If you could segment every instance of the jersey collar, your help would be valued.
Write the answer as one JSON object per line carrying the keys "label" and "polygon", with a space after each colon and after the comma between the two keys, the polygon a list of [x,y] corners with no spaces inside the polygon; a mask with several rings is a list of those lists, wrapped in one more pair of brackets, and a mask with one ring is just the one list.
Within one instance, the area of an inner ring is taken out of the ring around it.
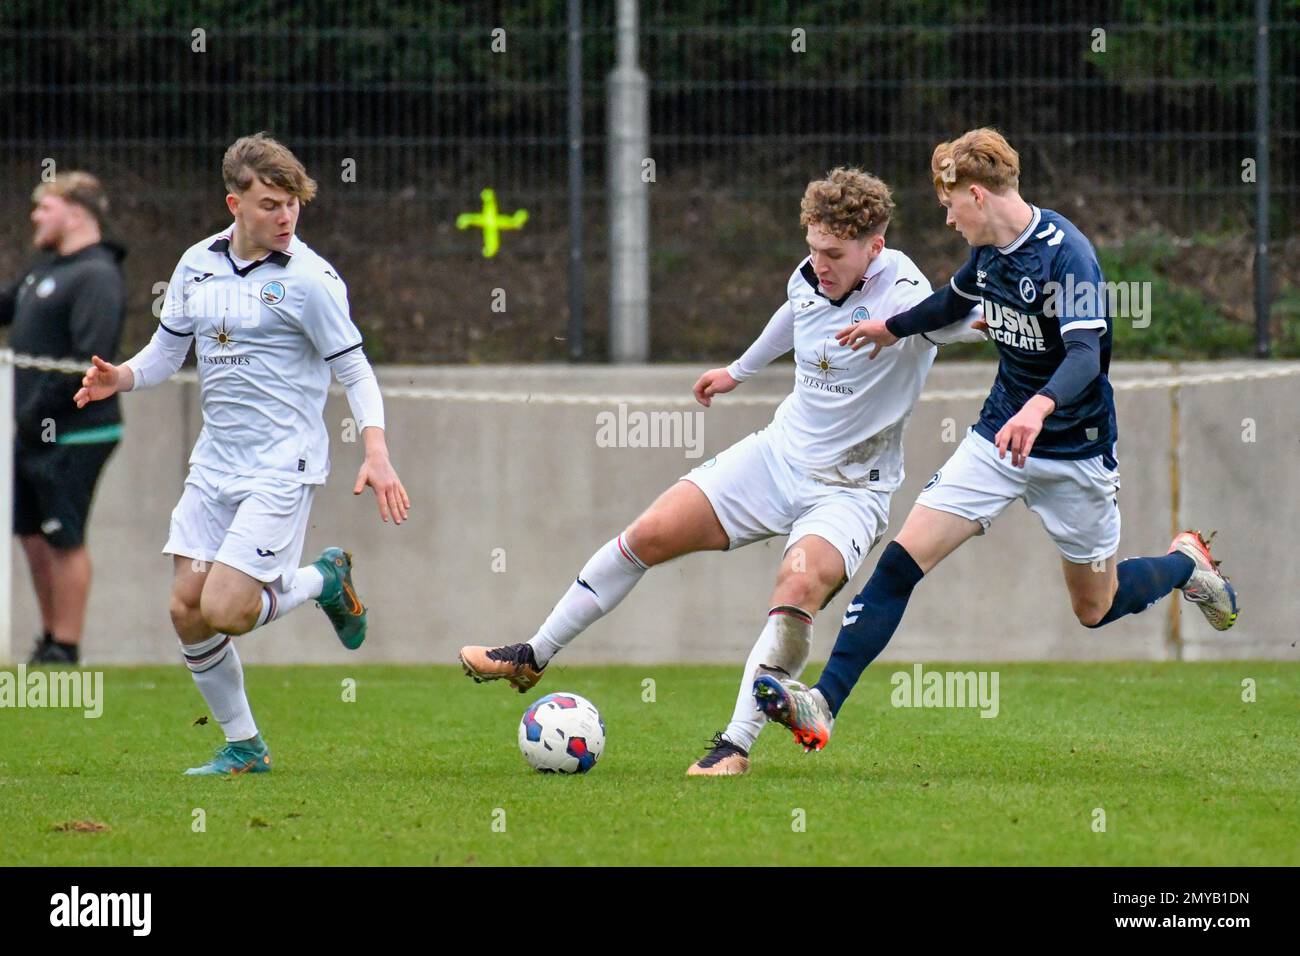
{"label": "jersey collar", "polygon": [[262,259],[254,261],[242,268],[236,265],[230,254],[230,235],[224,235],[219,237],[208,247],[209,251],[218,252],[224,254],[233,271],[242,278],[246,276],[256,268],[268,262],[281,267],[287,266],[292,258],[290,253],[278,251],[272,251]]}
{"label": "jersey collar", "polygon": [[822,292],[815,272],[812,266],[810,257],[805,259],[800,268],[800,273],[816,295],[821,296],[837,308],[843,305],[849,297],[865,288],[867,284],[885,268],[883,249],[881,254],[877,256],[869,266],[866,272],[851,289],[838,299],[831,300]]}
{"label": "jersey collar", "polygon": [[1039,224],[1041,219],[1041,210],[1037,207],[1030,204],[1032,211],[1031,220],[1022,232],[1009,245],[997,247],[1000,254],[1007,255],[1015,251],[1024,243]]}

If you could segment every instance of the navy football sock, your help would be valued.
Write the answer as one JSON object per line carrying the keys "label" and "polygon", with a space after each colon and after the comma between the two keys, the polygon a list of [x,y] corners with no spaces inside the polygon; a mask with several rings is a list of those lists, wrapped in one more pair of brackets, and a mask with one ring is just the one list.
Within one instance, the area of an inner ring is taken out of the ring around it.
{"label": "navy football sock", "polygon": [[830,707],[832,714],[836,714],[865,669],[886,646],[900,622],[912,591],[924,574],[906,549],[896,542],[891,542],[884,550],[871,578],[850,604],[830,658],[816,686]]}
{"label": "navy football sock", "polygon": [[1158,557],[1129,558],[1119,563],[1117,569],[1118,587],[1110,608],[1101,621],[1089,627],[1100,627],[1129,614],[1140,612],[1172,591],[1185,585],[1196,567],[1192,558],[1180,552],[1174,552]]}

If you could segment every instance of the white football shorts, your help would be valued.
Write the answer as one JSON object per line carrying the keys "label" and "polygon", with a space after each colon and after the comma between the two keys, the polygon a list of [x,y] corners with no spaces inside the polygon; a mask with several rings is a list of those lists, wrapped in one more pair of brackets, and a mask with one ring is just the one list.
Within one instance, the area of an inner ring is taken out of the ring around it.
{"label": "white football shorts", "polygon": [[282,589],[298,569],[316,486],[273,477],[248,477],[232,475],[196,465],[191,466],[181,498],[172,513],[169,536],[162,553],[189,557],[206,563],[221,562],[264,583],[278,582]]}
{"label": "white football shorts", "polygon": [[782,455],[772,449],[767,428],[751,434],[682,477],[702,489],[729,538],[729,550],[779,535],[788,535],[787,550],[807,534],[819,535],[833,545],[843,557],[846,577],[852,579],[865,557],[882,536],[887,526],[890,493],[866,489],[838,487],[821,483],[796,471]]}
{"label": "white football shorts", "polygon": [[1078,460],[1060,460],[1030,457],[1023,468],[1013,467],[1010,453],[999,459],[997,447],[971,428],[950,459],[932,477],[916,500],[916,504],[980,522],[982,534],[1012,501],[1019,498],[1038,516],[1062,555],[1070,562],[1082,564],[1107,559],[1117,552],[1122,522],[1117,497],[1120,486],[1119,472],[1106,464],[1102,456]]}

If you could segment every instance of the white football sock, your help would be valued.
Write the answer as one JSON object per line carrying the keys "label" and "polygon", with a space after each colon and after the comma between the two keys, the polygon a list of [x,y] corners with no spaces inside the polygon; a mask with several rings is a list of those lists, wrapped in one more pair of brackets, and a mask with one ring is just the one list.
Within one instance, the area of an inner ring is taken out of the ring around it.
{"label": "white football sock", "polygon": [[597,620],[618,605],[641,579],[647,568],[629,548],[624,536],[620,535],[606,544],[592,556],[529,643],[539,666],[543,666],[575,637]]}
{"label": "white football sock", "polygon": [[729,741],[747,751],[751,750],[766,721],[766,717],[758,709],[753,696],[753,684],[758,668],[762,665],[786,671],[791,679],[797,679],[802,672],[811,651],[812,635],[812,617],[799,608],[780,606],[770,611],[765,625],[746,662],[732,718],[724,734]]}
{"label": "white football sock", "polygon": [[186,664],[213,717],[223,729],[228,742],[247,740],[258,734],[244,689],[242,666],[231,636],[223,634],[217,634],[202,642],[189,645],[181,644]]}
{"label": "white football sock", "polygon": [[297,569],[287,590],[277,590],[274,584],[264,585],[262,591],[262,609],[253,629],[263,626],[286,615],[307,601],[319,597],[323,589],[323,574],[314,564]]}

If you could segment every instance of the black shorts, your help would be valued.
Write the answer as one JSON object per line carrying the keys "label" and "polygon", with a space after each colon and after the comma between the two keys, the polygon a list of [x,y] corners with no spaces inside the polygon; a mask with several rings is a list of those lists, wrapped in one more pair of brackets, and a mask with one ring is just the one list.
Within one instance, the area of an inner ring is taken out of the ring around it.
{"label": "black shorts", "polygon": [[14,533],[21,536],[41,534],[51,546],[61,549],[79,548],[83,543],[94,490],[103,467],[117,445],[117,441],[89,444],[58,444],[28,445],[20,439],[14,445],[15,480],[14,485]]}

